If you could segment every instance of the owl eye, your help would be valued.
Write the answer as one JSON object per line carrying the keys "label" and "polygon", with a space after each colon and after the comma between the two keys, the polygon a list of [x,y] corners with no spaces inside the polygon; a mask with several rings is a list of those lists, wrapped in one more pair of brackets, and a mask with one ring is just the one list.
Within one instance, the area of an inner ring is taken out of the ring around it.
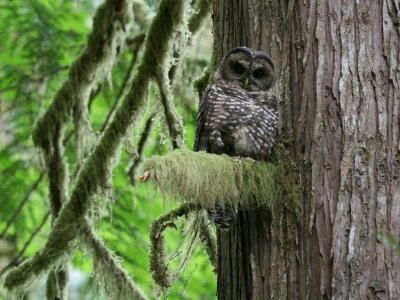
{"label": "owl eye", "polygon": [[261,69],[256,69],[253,73],[253,77],[258,79],[262,78],[266,76],[266,72],[263,69],[259,68]]}
{"label": "owl eye", "polygon": [[245,71],[245,69],[243,65],[239,63],[235,63],[233,66],[233,70],[237,73],[239,74],[243,74]]}

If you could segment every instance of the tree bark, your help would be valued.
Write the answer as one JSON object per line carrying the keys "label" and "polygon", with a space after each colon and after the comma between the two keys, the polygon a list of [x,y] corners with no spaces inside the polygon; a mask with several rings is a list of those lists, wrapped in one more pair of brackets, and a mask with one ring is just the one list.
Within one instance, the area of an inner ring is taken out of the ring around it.
{"label": "tree bark", "polygon": [[229,49],[238,46],[247,46],[268,52],[275,61],[277,80],[274,88],[280,100],[280,127],[283,134],[292,138],[293,142],[290,147],[292,164],[288,164],[288,173],[294,173],[290,169],[296,166],[297,180],[301,188],[300,215],[296,219],[282,198],[282,204],[271,212],[261,210],[241,211],[231,231],[218,233],[218,299],[400,299],[400,257],[397,253],[400,229],[400,150],[399,146],[400,108],[400,77],[399,66],[400,4],[398,0],[342,1],[215,0],[213,17],[215,42],[214,53],[218,62]]}

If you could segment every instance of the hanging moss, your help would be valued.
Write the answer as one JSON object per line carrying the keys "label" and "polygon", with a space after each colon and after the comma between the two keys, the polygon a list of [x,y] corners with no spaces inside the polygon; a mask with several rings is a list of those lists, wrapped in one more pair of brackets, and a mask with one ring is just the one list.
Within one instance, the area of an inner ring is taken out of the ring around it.
{"label": "hanging moss", "polygon": [[189,31],[193,33],[199,29],[204,21],[205,18],[210,11],[211,9],[212,2],[208,0],[200,0],[196,1],[196,6],[194,9],[195,11],[191,16],[188,23]]}
{"label": "hanging moss", "polygon": [[200,236],[200,240],[204,249],[213,268],[213,272],[217,275],[217,241],[213,227],[212,227],[210,222],[204,214],[204,212],[203,211],[203,215],[198,216],[203,224],[201,228]]}
{"label": "hanging moss", "polygon": [[[107,186],[112,175],[112,171],[119,159],[120,149],[129,130],[139,118],[146,103],[145,97],[149,83],[153,79],[163,65],[167,55],[173,33],[179,25],[183,15],[187,8],[187,1],[181,0],[162,0],[159,10],[152,22],[145,43],[145,49],[142,61],[132,82],[131,89],[117,111],[113,119],[101,138],[98,144],[86,161],[79,175],[69,201],[64,204],[54,224],[44,247],[31,258],[9,272],[5,281],[5,287],[10,290],[21,290],[42,272],[47,270],[60,260],[65,253],[74,249],[73,242],[81,232],[82,225],[87,215],[94,205],[93,200],[95,195]],[[50,112],[40,121],[34,134],[37,139],[38,144],[44,148],[49,147],[49,143],[54,135],[47,132],[43,127],[49,117],[57,125],[69,116],[69,103],[65,107],[59,108],[55,103],[48,110],[55,110],[55,114]],[[122,14],[116,14],[115,18],[123,18]],[[62,93],[69,93],[70,89],[66,89]]]}
{"label": "hanging moss", "polygon": [[[178,208],[156,219],[152,224],[150,232],[150,241],[151,243],[149,255],[149,261],[150,265],[149,269],[154,281],[160,289],[160,291],[166,295],[172,285],[181,273],[187,266],[195,252],[199,243],[202,243],[209,257],[214,270],[216,270],[216,238],[206,221],[205,211],[198,205],[185,203]],[[180,254],[181,259],[177,268],[172,273],[168,267],[169,261],[164,233],[167,228],[173,228],[177,229],[175,222],[177,218],[182,216],[186,217],[184,232],[185,237],[184,246]]]}
{"label": "hanging moss", "polygon": [[154,157],[146,162],[144,166],[145,170],[150,172],[150,177],[162,193],[178,199],[183,202],[195,203],[200,205],[205,208],[214,205],[217,201],[223,205],[227,205],[235,207],[246,208],[263,205],[270,207],[275,203],[279,190],[277,183],[277,167],[273,164],[265,162],[259,163],[249,159],[234,158],[224,155],[216,155],[203,152],[194,152],[186,150],[175,150],[167,155]]}
{"label": "hanging moss", "polygon": [[87,222],[83,228],[83,233],[82,240],[84,241],[86,248],[93,260],[94,269],[93,274],[101,290],[107,297],[107,299],[116,300],[129,300],[131,299],[144,300],[148,299],[141,290],[134,282],[127,272],[122,267],[119,258],[114,253],[110,251],[99,237],[97,237],[90,225]]}
{"label": "hanging moss", "polygon": [[75,122],[79,145],[78,152],[86,152],[80,148],[87,144],[83,140],[87,132],[87,102],[90,95],[97,83],[101,83],[110,77],[112,68],[121,52],[127,38],[130,34],[130,29],[134,19],[132,1],[107,1],[99,7],[94,18],[92,31],[89,37],[86,48],[70,67],[68,78],[57,92],[50,106],[43,116],[38,120],[32,135],[35,145],[41,148],[45,155],[46,165],[49,171],[50,191],[54,217],[58,212],[60,207],[67,197],[68,179],[69,175],[68,168],[64,155],[64,147],[62,143],[64,138],[65,124],[69,121],[74,107],[78,116]]}
{"label": "hanging moss", "polygon": [[160,287],[163,293],[167,293],[173,282],[174,277],[168,269],[168,263],[167,250],[164,232],[167,228],[177,228],[174,222],[178,218],[186,215],[195,210],[198,210],[200,207],[193,204],[184,204],[177,208],[153,221],[150,231],[150,245],[151,245],[149,253],[149,270],[155,283]]}
{"label": "hanging moss", "polygon": [[211,67],[208,67],[204,69],[202,76],[195,80],[193,86],[194,84],[194,89],[195,89],[198,95],[198,96],[200,100],[209,83],[211,73],[210,68]]}

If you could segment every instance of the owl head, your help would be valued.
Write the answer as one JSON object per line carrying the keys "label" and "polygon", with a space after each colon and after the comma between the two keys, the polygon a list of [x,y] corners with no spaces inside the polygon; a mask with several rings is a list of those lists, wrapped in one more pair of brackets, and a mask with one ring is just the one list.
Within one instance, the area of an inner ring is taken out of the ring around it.
{"label": "owl head", "polygon": [[214,81],[220,80],[222,79],[234,83],[247,90],[254,91],[266,91],[271,87],[275,80],[274,69],[274,65],[269,55],[264,52],[245,47],[238,47],[229,51],[222,59],[214,75]]}

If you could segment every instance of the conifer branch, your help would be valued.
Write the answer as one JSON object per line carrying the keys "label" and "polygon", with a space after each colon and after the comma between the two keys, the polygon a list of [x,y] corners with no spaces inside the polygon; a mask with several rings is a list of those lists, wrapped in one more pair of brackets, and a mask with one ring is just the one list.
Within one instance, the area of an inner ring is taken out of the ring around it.
{"label": "conifer branch", "polygon": [[145,174],[145,180],[153,181],[158,189],[168,198],[177,199],[184,203],[192,203],[206,208],[214,206],[217,201],[222,205],[227,205],[234,208],[246,209],[259,206],[273,207],[282,186],[278,184],[280,168],[274,164],[265,162],[259,163],[253,160],[245,158],[230,157],[226,155],[219,155],[202,152],[194,152],[187,150],[175,150],[164,156],[155,156],[145,162],[144,166]]}

